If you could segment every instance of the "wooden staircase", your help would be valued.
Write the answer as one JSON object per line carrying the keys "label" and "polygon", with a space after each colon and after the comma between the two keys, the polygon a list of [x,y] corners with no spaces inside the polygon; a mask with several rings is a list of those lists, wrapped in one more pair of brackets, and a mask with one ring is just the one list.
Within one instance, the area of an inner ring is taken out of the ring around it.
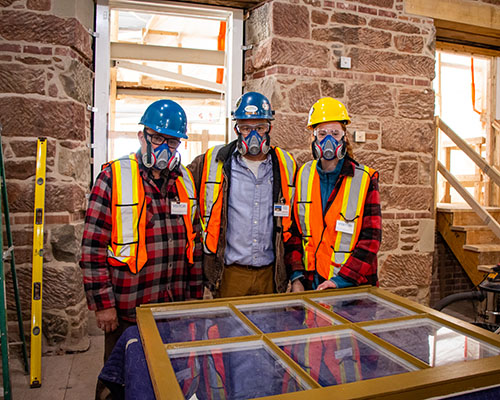
{"label": "wooden staircase", "polygon": [[[448,204],[437,204],[436,227],[464,269],[475,286],[483,280],[485,272],[491,269],[492,266],[500,263],[500,240],[472,209],[466,205]],[[500,207],[486,207],[487,210],[495,220],[500,221]]]}

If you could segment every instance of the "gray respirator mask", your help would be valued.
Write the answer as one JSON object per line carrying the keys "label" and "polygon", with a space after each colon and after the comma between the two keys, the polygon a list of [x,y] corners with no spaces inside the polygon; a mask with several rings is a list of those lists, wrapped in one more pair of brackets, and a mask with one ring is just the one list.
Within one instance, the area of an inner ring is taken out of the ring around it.
{"label": "gray respirator mask", "polygon": [[162,170],[167,169],[170,171],[174,170],[179,166],[181,157],[179,152],[175,151],[173,152],[166,143],[159,146],[156,149],[152,150],[152,146],[150,141],[146,138],[147,145],[147,149],[146,154],[143,155],[142,160],[144,165],[148,168],[152,167],[158,170]]}

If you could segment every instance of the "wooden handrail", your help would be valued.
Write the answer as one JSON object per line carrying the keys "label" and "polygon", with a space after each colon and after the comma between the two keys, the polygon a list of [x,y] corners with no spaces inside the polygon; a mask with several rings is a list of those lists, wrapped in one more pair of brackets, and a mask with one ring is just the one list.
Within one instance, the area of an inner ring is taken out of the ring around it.
{"label": "wooden handrail", "polygon": [[447,125],[436,115],[436,123],[439,128],[473,161],[496,185],[500,186],[500,173],[495,167],[491,166],[470,146]]}
{"label": "wooden handrail", "polygon": [[498,120],[494,120],[492,124],[493,128],[497,130],[498,131],[500,131],[500,121]]}
{"label": "wooden handrail", "polygon": [[489,212],[474,199],[474,198],[461,184],[444,166],[441,162],[438,161],[438,170],[444,177],[463,198],[469,205],[478,215],[481,219],[495,234],[500,239],[500,225]]}

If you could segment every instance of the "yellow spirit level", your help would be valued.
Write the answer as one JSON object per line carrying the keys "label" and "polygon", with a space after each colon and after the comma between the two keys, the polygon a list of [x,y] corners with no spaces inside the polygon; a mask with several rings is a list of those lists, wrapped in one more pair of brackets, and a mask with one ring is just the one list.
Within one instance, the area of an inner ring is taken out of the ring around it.
{"label": "yellow spirit level", "polygon": [[43,266],[43,240],[45,196],[46,156],[47,138],[39,138],[37,142],[36,169],[35,192],[35,205],[34,218],[33,241],[32,282],[31,342],[30,371],[30,388],[41,387],[41,364],[42,342],[42,288]]}

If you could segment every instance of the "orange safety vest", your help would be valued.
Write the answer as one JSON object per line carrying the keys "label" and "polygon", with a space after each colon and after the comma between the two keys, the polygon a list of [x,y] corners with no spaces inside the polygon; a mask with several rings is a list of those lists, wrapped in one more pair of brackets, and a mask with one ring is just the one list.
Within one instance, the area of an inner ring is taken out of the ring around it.
{"label": "orange safety vest", "polygon": [[[200,214],[203,236],[204,249],[206,253],[216,253],[219,238],[223,200],[222,185],[224,179],[223,170],[223,161],[217,161],[217,154],[224,145],[218,145],[208,150],[205,155],[204,164],[200,188]],[[291,216],[295,189],[293,182],[296,170],[296,164],[294,158],[287,152],[277,147],[274,148],[279,164],[279,168],[281,180],[282,202],[289,207],[289,217],[282,217],[283,236],[285,243],[291,235],[289,231],[292,221]]]}
{"label": "orange safety vest", "polygon": [[296,220],[301,234],[304,253],[303,258],[305,269],[309,271],[316,270],[323,278],[328,279],[337,275],[342,265],[346,263],[357,242],[361,229],[365,202],[370,180],[375,170],[363,165],[355,166],[354,176],[344,178],[338,193],[324,216],[321,197],[320,178],[316,168],[318,160],[313,160],[303,165],[297,174],[296,194],[294,210]]}
{"label": "orange safety vest", "polygon": [[[113,179],[112,198],[112,228],[111,243],[108,247],[107,254],[107,260],[110,265],[117,267],[126,264],[134,275],[141,270],[147,261],[146,236],[146,205],[144,188],[137,159],[135,153],[113,161],[102,166],[111,166]],[[196,191],[191,174],[182,164],[180,168],[181,174],[176,181],[176,186],[180,201],[188,204],[187,213],[183,217],[187,234],[186,254],[189,262],[193,264],[194,242],[196,234],[193,228],[193,223],[196,212]]]}

